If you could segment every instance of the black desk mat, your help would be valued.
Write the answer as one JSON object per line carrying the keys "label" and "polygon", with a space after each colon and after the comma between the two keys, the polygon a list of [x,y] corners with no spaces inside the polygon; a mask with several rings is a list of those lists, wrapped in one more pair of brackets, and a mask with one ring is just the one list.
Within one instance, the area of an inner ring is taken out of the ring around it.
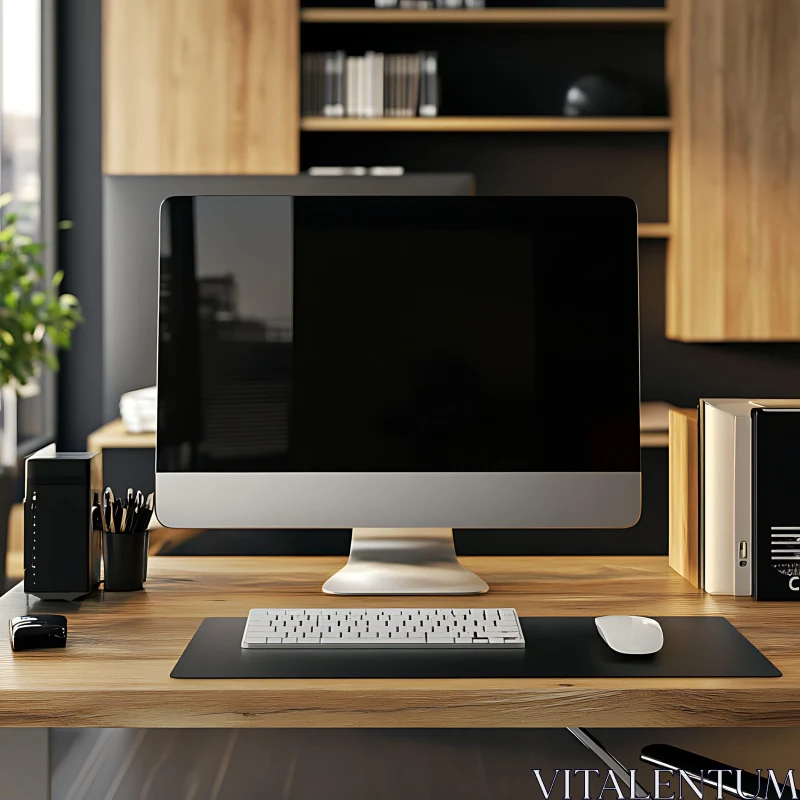
{"label": "black desk mat", "polygon": [[259,678],[537,678],[684,677],[781,677],[781,672],[724,617],[657,617],[664,633],[665,644],[659,653],[648,656],[623,656],[611,650],[598,635],[593,617],[521,617],[526,644],[525,650],[499,652],[362,650],[338,652],[298,650],[283,652],[240,648],[245,618],[205,618],[170,675],[174,678],[193,679]]}

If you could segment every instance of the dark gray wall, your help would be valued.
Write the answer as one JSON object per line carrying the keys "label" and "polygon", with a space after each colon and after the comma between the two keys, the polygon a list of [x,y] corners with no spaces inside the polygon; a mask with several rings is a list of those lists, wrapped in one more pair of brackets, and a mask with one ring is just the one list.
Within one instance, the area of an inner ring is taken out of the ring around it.
{"label": "dark gray wall", "polygon": [[58,446],[64,450],[84,450],[87,434],[104,422],[102,403],[103,387],[102,360],[103,327],[102,306],[102,195],[101,166],[101,0],[60,0],[56,5],[57,97],[58,218],[72,220],[75,227],[59,236],[59,264],[65,273],[63,288],[77,296],[82,302],[86,321],[76,332],[72,350],[63,354],[58,384]]}

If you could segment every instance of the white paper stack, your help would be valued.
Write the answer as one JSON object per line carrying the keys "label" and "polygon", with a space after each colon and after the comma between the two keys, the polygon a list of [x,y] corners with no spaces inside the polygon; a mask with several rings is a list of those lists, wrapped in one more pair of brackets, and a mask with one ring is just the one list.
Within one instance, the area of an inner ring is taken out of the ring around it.
{"label": "white paper stack", "polygon": [[120,401],[120,413],[126,430],[131,433],[156,432],[157,423],[157,398],[156,387],[154,386],[122,394]]}

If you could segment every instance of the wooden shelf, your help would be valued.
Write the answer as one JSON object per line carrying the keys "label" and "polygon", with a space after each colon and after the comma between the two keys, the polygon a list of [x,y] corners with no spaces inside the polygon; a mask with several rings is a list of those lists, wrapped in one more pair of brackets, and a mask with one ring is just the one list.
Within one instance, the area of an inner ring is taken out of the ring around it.
{"label": "wooden shelf", "polygon": [[608,8],[498,8],[466,11],[441,9],[419,10],[361,8],[310,8],[301,10],[300,15],[301,22],[313,23],[434,23],[483,24],[489,23],[514,24],[559,24],[592,25],[596,24],[655,25],[668,23],[672,17],[667,9],[633,8],[612,9]]}
{"label": "wooden shelf", "polygon": [[541,132],[668,132],[671,128],[671,119],[664,117],[584,117],[580,118],[533,116],[498,117],[493,116],[453,117],[442,116],[433,118],[413,117],[339,118],[309,117],[301,119],[301,130],[311,132]]}
{"label": "wooden shelf", "polygon": [[641,426],[640,433],[640,447],[645,448],[669,448],[669,420],[671,411],[684,412],[688,409],[681,409],[663,401],[641,401],[640,422]]}
{"label": "wooden shelf", "polygon": [[669,436],[668,432],[657,432],[649,431],[640,433],[640,448],[667,448],[669,445]]}
{"label": "wooden shelf", "polygon": [[656,239],[668,239],[671,235],[671,226],[667,223],[639,223],[639,238]]}

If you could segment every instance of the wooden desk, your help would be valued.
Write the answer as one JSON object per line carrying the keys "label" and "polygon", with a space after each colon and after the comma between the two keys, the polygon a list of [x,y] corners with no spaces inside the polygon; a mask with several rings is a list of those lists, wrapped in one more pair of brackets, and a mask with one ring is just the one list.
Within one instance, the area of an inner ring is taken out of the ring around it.
{"label": "wooden desk", "polygon": [[[494,590],[485,596],[456,598],[348,598],[322,595],[319,586],[343,561],[338,558],[269,558],[153,557],[145,592],[99,595],[72,607],[67,650],[11,654],[6,635],[0,638],[0,726],[178,727],[367,727],[677,727],[800,726],[800,604],[765,603],[704,595],[667,567],[667,557],[534,557],[464,558],[464,563],[487,579]],[[245,616],[251,607],[406,606],[415,605],[514,606],[524,615],[591,615],[634,612],[649,615],[724,614],[785,673],[780,679],[553,679],[453,680],[172,680],[168,674],[204,616]],[[0,630],[5,630],[7,619],[33,609],[52,610],[55,604],[30,603],[18,586],[0,600]]]}

